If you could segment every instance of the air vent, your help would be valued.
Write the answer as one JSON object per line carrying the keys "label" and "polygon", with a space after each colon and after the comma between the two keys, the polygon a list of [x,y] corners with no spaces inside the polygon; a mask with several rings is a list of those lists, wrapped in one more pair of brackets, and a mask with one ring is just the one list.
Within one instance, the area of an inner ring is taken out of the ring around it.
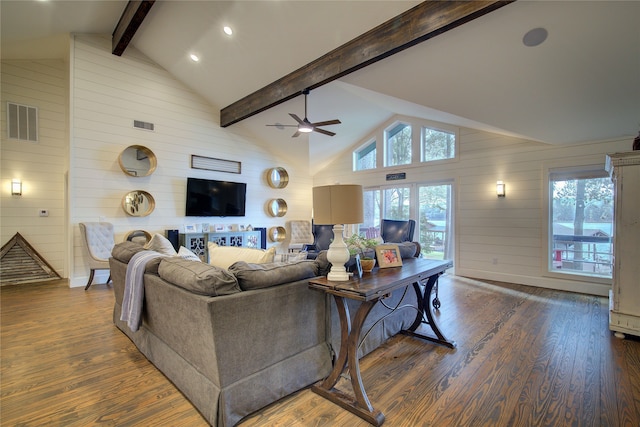
{"label": "air vent", "polygon": [[137,128],[150,131],[154,131],[154,125],[153,123],[136,120],[134,120],[134,127]]}
{"label": "air vent", "polygon": [[191,155],[191,168],[198,169],[223,172],[241,174],[241,162],[201,156],[195,155]]}
{"label": "air vent", "polygon": [[19,104],[8,102],[7,107],[8,138],[12,139],[16,139],[34,142],[38,142],[38,112],[37,108]]}

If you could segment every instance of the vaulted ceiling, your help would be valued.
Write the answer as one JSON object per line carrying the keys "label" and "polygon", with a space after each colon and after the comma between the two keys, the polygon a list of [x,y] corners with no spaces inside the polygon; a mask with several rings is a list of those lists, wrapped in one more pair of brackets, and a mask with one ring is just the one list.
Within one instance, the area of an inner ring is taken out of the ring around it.
{"label": "vaulted ceiling", "polygon": [[[311,91],[308,101],[309,120],[321,121],[339,118],[343,123],[326,128],[338,134],[333,138],[315,133],[291,139],[292,128],[266,127],[272,123],[294,124],[288,112],[304,117],[303,97],[298,97],[235,124],[281,153],[293,152],[292,147],[308,146],[310,171],[314,172],[366,136],[381,123],[398,114],[483,129],[552,144],[565,144],[635,136],[640,128],[640,16],[640,1],[537,1],[519,0],[438,36]],[[269,84],[419,3],[410,1],[165,1],[157,0],[130,44],[173,74],[219,110]],[[127,1],[1,1],[2,58],[33,58],[60,57],[65,54],[64,33],[112,33]],[[526,47],[522,38],[533,28],[544,28],[549,36],[540,46]],[[230,37],[221,32],[224,25],[232,27],[235,33]],[[189,59],[190,52],[200,55],[198,64]]]}

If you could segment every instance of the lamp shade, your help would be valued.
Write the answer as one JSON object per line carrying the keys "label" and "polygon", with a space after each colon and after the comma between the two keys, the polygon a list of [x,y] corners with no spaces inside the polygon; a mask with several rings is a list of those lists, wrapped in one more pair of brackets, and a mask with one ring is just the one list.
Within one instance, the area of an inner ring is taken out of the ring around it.
{"label": "lamp shade", "polygon": [[327,186],[313,187],[313,216],[315,224],[359,224],[364,221],[363,210],[363,190],[361,185],[331,185]]}

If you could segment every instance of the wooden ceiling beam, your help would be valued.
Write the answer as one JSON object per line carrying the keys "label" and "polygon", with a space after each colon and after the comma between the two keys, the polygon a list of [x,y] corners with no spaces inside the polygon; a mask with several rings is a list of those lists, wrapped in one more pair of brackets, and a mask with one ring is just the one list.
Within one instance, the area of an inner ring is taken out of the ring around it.
{"label": "wooden ceiling beam", "polygon": [[220,113],[220,125],[224,128],[300,95],[304,89],[314,89],[445,32],[515,1],[446,1],[437,0],[424,2],[376,27],[291,73],[222,109]]}
{"label": "wooden ceiling beam", "polygon": [[155,0],[130,0],[125,8],[115,29],[112,35],[112,54],[119,56],[122,55],[155,2]]}

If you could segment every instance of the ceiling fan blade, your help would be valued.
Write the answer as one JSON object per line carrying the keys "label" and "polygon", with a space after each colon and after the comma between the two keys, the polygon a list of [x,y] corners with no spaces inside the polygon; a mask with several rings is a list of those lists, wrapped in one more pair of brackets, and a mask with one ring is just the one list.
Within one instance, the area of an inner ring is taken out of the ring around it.
{"label": "ceiling fan blade", "polygon": [[294,138],[298,137],[301,133],[298,131],[296,131],[292,136],[292,138]]}
{"label": "ceiling fan blade", "polygon": [[299,118],[296,114],[290,113],[288,114],[297,122],[302,125],[303,123],[304,125],[304,121]]}
{"label": "ceiling fan blade", "polygon": [[332,132],[322,129],[315,127],[314,127],[313,131],[320,133],[325,135],[332,136],[336,135],[336,133]]}
{"label": "ceiling fan blade", "polygon": [[332,125],[341,124],[341,121],[337,119],[333,120],[325,121],[321,122],[311,123],[312,126],[323,126]]}

